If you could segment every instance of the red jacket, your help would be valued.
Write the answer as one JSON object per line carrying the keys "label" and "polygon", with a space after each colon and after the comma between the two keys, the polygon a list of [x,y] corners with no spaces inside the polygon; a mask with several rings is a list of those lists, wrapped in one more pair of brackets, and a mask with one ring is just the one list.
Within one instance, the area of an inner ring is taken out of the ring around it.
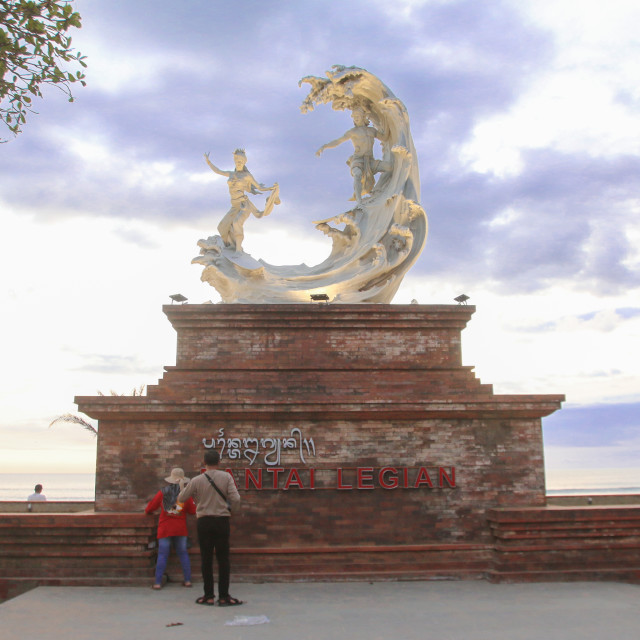
{"label": "red jacket", "polygon": [[158,491],[158,493],[154,496],[145,509],[145,513],[150,514],[160,508],[161,510],[158,523],[158,527],[157,538],[177,536],[187,536],[186,518],[187,514],[196,514],[196,506],[194,501],[190,498],[186,501],[180,514],[176,515],[167,513],[162,506],[163,500],[163,496],[162,491]]}

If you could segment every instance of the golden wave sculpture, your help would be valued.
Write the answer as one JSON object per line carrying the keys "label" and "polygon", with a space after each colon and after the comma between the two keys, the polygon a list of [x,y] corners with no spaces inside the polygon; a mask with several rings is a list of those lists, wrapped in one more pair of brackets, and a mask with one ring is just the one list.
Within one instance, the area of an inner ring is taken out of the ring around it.
{"label": "golden wave sculpture", "polygon": [[[242,249],[243,224],[250,215],[261,217],[268,215],[280,202],[278,183],[268,187],[256,181],[246,167],[246,154],[239,148],[234,154],[235,170],[224,171],[213,165],[207,154],[206,160],[213,171],[227,177],[232,207],[218,226],[219,234],[199,241],[200,253],[192,262],[204,266],[201,280],[210,284],[218,291],[224,303],[308,303],[312,296],[334,303],[391,303],[405,274],[418,258],[426,243],[428,224],[426,213],[419,203],[420,193],[418,162],[405,106],[376,76],[361,68],[334,66],[324,78],[309,76],[299,81],[312,87],[300,109],[306,114],[319,104],[331,104],[333,110],[350,110],[355,125],[342,136],[322,146],[317,155],[345,143],[353,144],[353,152],[347,163],[353,179],[353,208],[313,223],[318,231],[332,238],[331,254],[318,265],[272,265],[252,257]],[[263,211],[259,210],[248,197],[261,192],[270,192]],[[374,143],[379,140],[383,157],[374,157]]]}

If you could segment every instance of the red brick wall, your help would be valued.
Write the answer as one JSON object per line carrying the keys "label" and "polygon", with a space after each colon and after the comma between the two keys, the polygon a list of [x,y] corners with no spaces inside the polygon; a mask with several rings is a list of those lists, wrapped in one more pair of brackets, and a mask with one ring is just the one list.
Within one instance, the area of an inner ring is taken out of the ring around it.
{"label": "red brick wall", "polygon": [[473,311],[459,312],[460,307],[445,305],[429,307],[429,315],[424,314],[425,307],[388,305],[169,305],[164,308],[178,332],[177,367],[183,368],[262,369],[330,369],[343,368],[372,369],[461,366],[460,333]]}
{"label": "red brick wall", "polygon": [[[315,457],[307,455],[304,465],[297,450],[283,450],[279,467],[317,470],[317,484],[335,477],[335,468],[386,467],[428,468],[435,488],[338,490],[333,488],[245,491],[240,483],[243,505],[234,516],[234,545],[249,547],[290,547],[312,545],[403,545],[433,542],[481,542],[490,540],[486,514],[489,508],[544,505],[544,473],[540,418],[559,408],[563,396],[497,396],[460,363],[460,334],[474,310],[472,306],[317,305],[172,305],[164,309],[178,333],[177,363],[144,398],[78,397],[79,410],[99,419],[96,508],[103,511],[138,510],[164,484],[162,479],[174,465],[183,467],[189,476],[199,471],[204,450],[203,439],[218,438],[223,427],[225,438],[288,438],[295,427],[315,443]],[[456,487],[437,487],[437,467],[455,468]],[[221,465],[242,474],[248,459],[230,459],[225,451]],[[267,467],[261,454],[251,468]]]}

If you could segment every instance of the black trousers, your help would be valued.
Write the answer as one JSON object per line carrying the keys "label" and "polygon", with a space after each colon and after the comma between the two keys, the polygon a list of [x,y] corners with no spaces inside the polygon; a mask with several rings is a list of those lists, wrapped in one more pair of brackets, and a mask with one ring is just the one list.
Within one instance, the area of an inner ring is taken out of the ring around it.
{"label": "black trousers", "polygon": [[230,547],[229,543],[230,531],[230,517],[203,516],[197,519],[197,528],[201,557],[201,568],[204,585],[204,596],[209,599],[214,597],[213,560],[214,550],[218,566],[219,598],[226,598],[229,594],[230,570]]}

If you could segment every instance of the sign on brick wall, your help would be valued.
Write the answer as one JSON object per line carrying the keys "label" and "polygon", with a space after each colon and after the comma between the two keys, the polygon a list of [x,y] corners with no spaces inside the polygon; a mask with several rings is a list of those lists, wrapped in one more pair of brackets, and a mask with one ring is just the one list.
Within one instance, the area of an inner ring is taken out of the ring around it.
{"label": "sign on brick wall", "polygon": [[[304,437],[301,429],[295,426],[287,437],[225,437],[225,428],[219,428],[217,437],[201,438],[204,449],[218,449],[222,462],[226,456],[230,461],[238,460],[248,462],[250,468],[238,469],[227,469],[239,489],[250,490],[315,490],[328,489],[351,490],[443,488],[456,488],[455,467],[429,466],[407,467],[386,466],[380,467],[342,467],[332,468],[307,466],[307,458],[316,458],[315,439]],[[283,454],[292,453],[304,467],[280,467]],[[267,466],[252,468],[256,460],[260,460]]]}
{"label": "sign on brick wall", "polygon": [[387,466],[379,468],[370,467],[338,468],[285,468],[281,467],[233,469],[226,469],[232,476],[238,488],[246,490],[311,490],[334,489],[344,490],[405,489],[439,489],[456,487],[456,474],[455,467],[397,467]]}

